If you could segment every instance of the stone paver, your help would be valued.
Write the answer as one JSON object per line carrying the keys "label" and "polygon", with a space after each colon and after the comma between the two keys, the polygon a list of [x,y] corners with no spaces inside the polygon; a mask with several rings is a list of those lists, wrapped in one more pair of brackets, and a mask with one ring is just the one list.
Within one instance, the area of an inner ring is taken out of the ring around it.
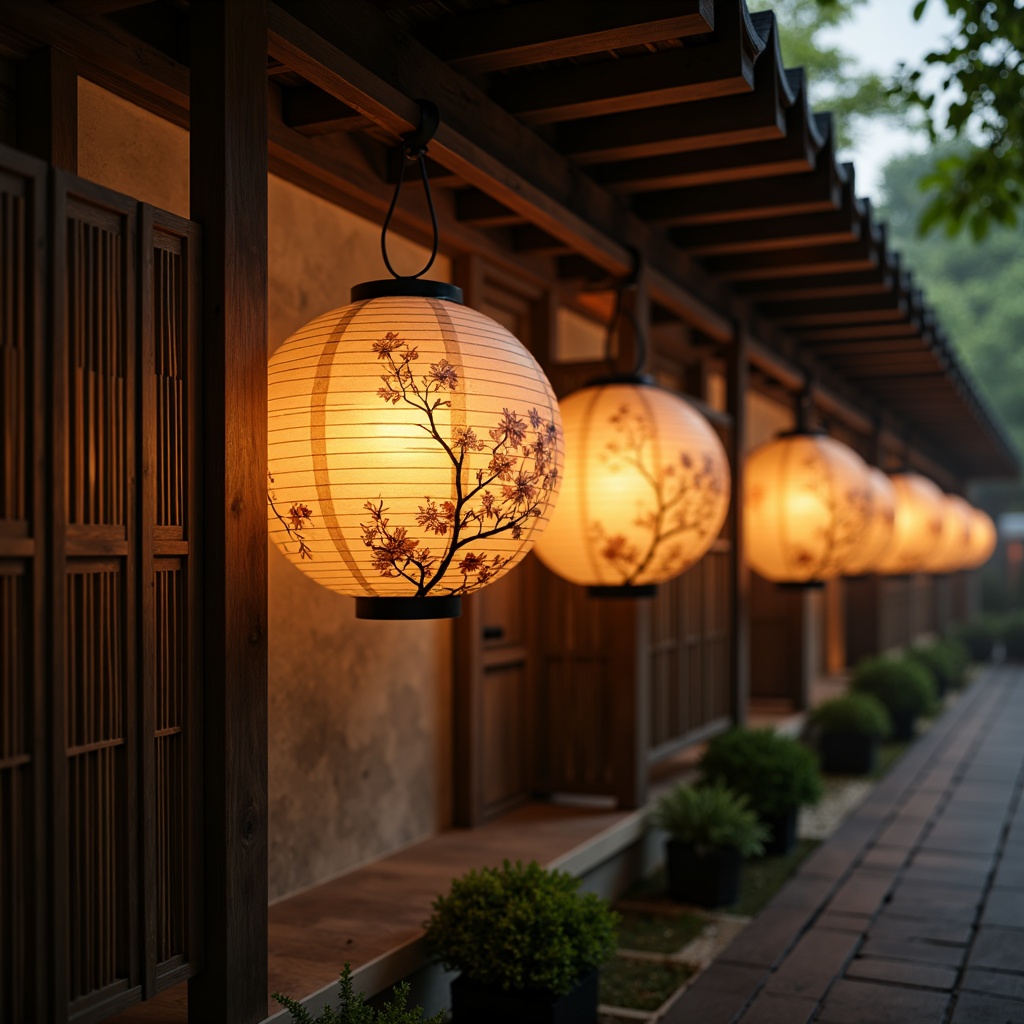
{"label": "stone paver", "polygon": [[990,666],[802,867],[795,877],[665,1015],[666,1024],[1024,1024],[1024,762],[1024,669]]}

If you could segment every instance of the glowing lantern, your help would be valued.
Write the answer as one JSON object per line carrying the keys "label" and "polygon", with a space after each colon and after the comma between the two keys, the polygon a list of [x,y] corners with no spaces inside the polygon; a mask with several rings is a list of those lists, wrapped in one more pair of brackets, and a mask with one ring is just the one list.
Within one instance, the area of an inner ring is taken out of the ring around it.
{"label": "glowing lantern", "polygon": [[571,394],[561,402],[566,454],[560,502],[543,537],[537,542],[536,553],[549,569],[571,582],[590,587],[595,593],[639,596],[653,592],[653,586],[681,574],[703,556],[718,535],[727,514],[730,490],[729,466],[723,445],[706,419],[685,400],[641,377],[599,382]]}
{"label": "glowing lantern", "polygon": [[798,432],[784,435],[755,449],[748,457],[745,474],[744,532],[748,559],[753,569],[765,578],[782,583],[813,584],[842,574],[869,526],[871,499],[866,464],[851,448],[823,434]]}
{"label": "glowing lantern", "polygon": [[359,618],[434,618],[458,615],[460,598],[501,577],[526,555],[549,518],[560,482],[562,443],[557,401],[543,371],[522,344],[496,321],[462,305],[461,290],[450,285],[400,279],[356,286],[350,305],[321,315],[294,334],[271,357],[269,369],[269,520],[271,537],[292,563],[326,588],[356,597]]}
{"label": "glowing lantern", "polygon": [[970,536],[972,521],[972,507],[959,495],[943,494],[942,501],[943,528],[941,539],[929,555],[924,565],[924,571],[932,573],[949,573],[957,571],[963,566],[969,555]]}
{"label": "glowing lantern", "polygon": [[901,472],[891,475],[896,502],[895,522],[892,540],[876,567],[877,572],[890,575],[902,575],[924,571],[932,552],[942,543],[944,524],[943,492],[930,480],[914,472]]}
{"label": "glowing lantern", "polygon": [[991,518],[983,511],[975,507],[971,507],[971,525],[969,537],[969,549],[962,568],[967,569],[976,569],[981,567],[990,559],[996,548],[998,537],[995,525]]}
{"label": "glowing lantern", "polygon": [[876,565],[890,543],[893,534],[895,517],[895,496],[891,480],[885,473],[873,466],[866,466],[868,491],[870,495],[867,526],[861,540],[851,551],[843,569],[843,575],[856,576],[874,572]]}

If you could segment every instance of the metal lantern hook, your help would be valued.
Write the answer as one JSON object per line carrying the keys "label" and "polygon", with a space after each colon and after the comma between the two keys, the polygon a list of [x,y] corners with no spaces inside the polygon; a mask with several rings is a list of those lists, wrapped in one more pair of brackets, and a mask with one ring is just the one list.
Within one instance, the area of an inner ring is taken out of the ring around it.
{"label": "metal lantern hook", "polygon": [[[404,159],[400,161],[393,195],[382,227],[381,238],[381,249],[383,261],[389,273],[396,279],[413,279],[422,277],[430,268],[436,259],[439,243],[439,232],[437,218],[430,189],[426,160],[428,144],[433,138],[440,123],[440,114],[436,105],[426,100],[419,100],[420,119],[416,129],[402,136]],[[415,274],[403,275],[396,272],[390,262],[387,250],[387,233],[403,183],[406,162],[418,161],[432,228],[432,248],[430,257],[424,266]]]}
{"label": "metal lantern hook", "polygon": [[637,289],[642,266],[642,256],[639,250],[631,246],[626,247],[631,255],[631,267],[629,273],[618,283],[614,311],[608,326],[606,341],[605,361],[614,375],[616,369],[613,353],[613,342],[623,320],[628,323],[634,339],[634,364],[632,376],[639,377],[646,361],[647,341],[634,313],[625,307],[625,292]]}

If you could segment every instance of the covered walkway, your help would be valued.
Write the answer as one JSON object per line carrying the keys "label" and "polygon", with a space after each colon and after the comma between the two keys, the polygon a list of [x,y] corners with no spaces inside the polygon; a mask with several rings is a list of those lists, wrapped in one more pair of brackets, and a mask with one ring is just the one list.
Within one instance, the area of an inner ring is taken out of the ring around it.
{"label": "covered walkway", "polygon": [[1020,801],[1024,766],[1024,671],[1014,666],[988,668],[923,740],[913,747],[840,830],[805,862],[800,872],[665,1016],[666,1024],[699,1021],[703,1024],[805,1024],[1016,1024],[1024,1021],[1024,810]]}

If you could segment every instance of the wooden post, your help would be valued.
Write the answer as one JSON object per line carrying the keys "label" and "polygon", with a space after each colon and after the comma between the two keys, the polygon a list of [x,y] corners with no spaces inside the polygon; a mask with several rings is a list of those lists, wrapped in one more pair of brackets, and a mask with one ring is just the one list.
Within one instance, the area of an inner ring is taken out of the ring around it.
{"label": "wooden post", "polygon": [[267,8],[265,0],[206,0],[191,5],[191,215],[203,231],[202,284],[203,463],[202,536],[205,569],[203,658],[205,886],[203,970],[189,982],[189,1020],[252,1024],[267,1016],[267,962],[268,843],[267,826],[267,576],[266,480],[267,128],[266,99]]}
{"label": "wooden post", "polygon": [[53,166],[73,173],[77,173],[78,116],[77,72],[74,59],[62,50],[47,46],[32,53],[18,65],[18,96],[16,130],[18,148],[42,159]]}
{"label": "wooden post", "polygon": [[732,508],[728,530],[732,553],[731,594],[732,674],[732,711],[735,723],[740,726],[746,722],[750,688],[750,616],[749,607],[750,573],[746,558],[743,535],[742,502],[744,482],[746,419],[746,398],[749,382],[748,337],[745,325],[737,324],[727,358],[727,410],[732,418],[732,433],[728,452],[731,468]]}

